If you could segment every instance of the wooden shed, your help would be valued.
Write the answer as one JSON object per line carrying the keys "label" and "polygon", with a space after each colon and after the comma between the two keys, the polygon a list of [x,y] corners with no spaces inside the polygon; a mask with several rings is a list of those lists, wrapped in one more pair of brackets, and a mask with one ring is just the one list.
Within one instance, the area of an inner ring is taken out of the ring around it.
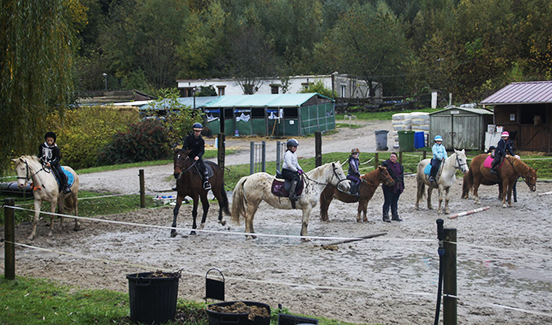
{"label": "wooden shed", "polygon": [[536,81],[532,82],[519,82],[513,83],[507,86],[485,99],[480,104],[487,106],[494,106],[494,125],[503,126],[504,130],[514,134],[514,144],[516,149],[521,150],[551,152],[551,134],[550,130],[552,115],[552,81]]}
{"label": "wooden shed", "polygon": [[432,139],[437,135],[443,136],[443,143],[447,149],[484,150],[485,134],[488,124],[492,124],[493,120],[493,114],[491,111],[484,109],[457,107],[448,107],[437,112],[430,113],[430,128],[429,139],[430,147],[433,143]]}

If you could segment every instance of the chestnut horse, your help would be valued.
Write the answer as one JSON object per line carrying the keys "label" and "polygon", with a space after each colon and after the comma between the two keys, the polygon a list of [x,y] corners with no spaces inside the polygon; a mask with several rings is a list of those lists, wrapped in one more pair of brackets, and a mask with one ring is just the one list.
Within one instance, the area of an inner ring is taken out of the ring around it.
{"label": "chestnut horse", "polygon": [[[77,207],[78,203],[79,180],[75,171],[71,168],[67,166],[62,167],[73,175],[74,181],[71,187],[71,193],[65,194],[59,191],[59,187],[56,179],[51,169],[42,165],[37,156],[22,156],[13,160],[15,164],[19,188],[24,188],[28,181],[32,180],[33,184],[34,206],[35,213],[33,223],[32,231],[28,239],[31,240],[36,236],[36,230],[43,200],[51,203],[51,212],[55,213],[57,207],[59,207],[60,219],[59,230],[63,230],[63,223],[64,219],[63,214],[66,208],[73,210],[73,214],[77,217],[78,211]],[[54,215],[50,215],[51,222],[48,236],[52,237],[54,228]],[[75,223],[74,230],[80,230],[79,220],[75,217]]]}
{"label": "chestnut horse", "polygon": [[[236,185],[233,193],[232,218],[235,223],[239,224],[241,214],[245,217],[245,233],[254,233],[253,220],[260,203],[264,201],[276,209],[293,209],[290,199],[286,197],[279,197],[272,193],[271,188],[275,177],[265,172],[260,172],[248,176],[242,177]],[[339,162],[325,164],[301,175],[304,182],[304,189],[301,195],[295,203],[298,209],[302,209],[302,221],[301,236],[307,236],[307,230],[310,213],[319,201],[320,193],[327,185],[340,186],[342,190],[348,191],[350,187],[350,181],[347,179]],[[253,238],[257,238],[253,235],[246,235],[248,239]],[[278,214],[272,209],[273,216]],[[303,241],[308,241],[308,238],[302,238]]]}
{"label": "chestnut horse", "polygon": [[481,184],[497,183],[501,183],[502,189],[501,197],[503,207],[507,207],[506,202],[507,197],[509,207],[513,206],[511,199],[512,189],[519,176],[525,177],[525,182],[532,191],[536,191],[537,169],[533,169],[517,158],[507,155],[504,157],[504,162],[496,175],[490,173],[490,168],[484,167],[484,162],[488,155],[483,153],[473,158],[469,171],[469,176],[465,181],[465,188],[470,189],[473,187],[473,191],[475,204],[480,204],[478,193],[478,189]]}
{"label": "chestnut horse", "polygon": [[[173,211],[174,216],[173,219],[172,227],[176,227],[176,221],[181,204],[186,196],[190,196],[193,201],[193,207],[192,212],[193,222],[192,229],[198,228],[196,222],[198,206],[198,199],[201,199],[203,209],[203,213],[200,228],[204,227],[209,208],[209,204],[207,196],[208,190],[203,189],[202,175],[197,172],[196,162],[191,160],[188,156],[189,151],[182,151],[182,149],[175,150],[174,163],[174,173],[177,178],[177,196],[176,205]],[[219,204],[219,223],[225,225],[223,218],[223,213],[230,215],[228,198],[224,186],[224,182],[222,169],[215,163],[208,161],[204,161],[205,165],[211,167],[214,175],[209,179],[213,193]],[[175,237],[177,233],[175,229],[171,229],[171,236]],[[196,232],[193,229],[190,234],[195,236]]]}
{"label": "chestnut horse", "polygon": [[361,212],[363,212],[363,221],[368,223],[367,214],[367,207],[369,202],[373,196],[380,183],[383,183],[388,186],[393,186],[395,182],[385,167],[380,167],[360,177],[361,181],[358,192],[360,196],[354,196],[338,190],[335,186],[329,185],[323,190],[320,196],[320,207],[321,221],[329,221],[328,214],[328,209],[331,202],[335,198],[345,203],[350,203],[359,202],[357,218],[356,221],[361,223]]}

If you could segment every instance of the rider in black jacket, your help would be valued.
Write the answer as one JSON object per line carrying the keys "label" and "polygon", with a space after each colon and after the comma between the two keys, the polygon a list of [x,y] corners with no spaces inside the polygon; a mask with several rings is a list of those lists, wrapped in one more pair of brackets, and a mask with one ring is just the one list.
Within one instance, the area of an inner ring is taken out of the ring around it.
{"label": "rider in black jacket", "polygon": [[197,161],[197,165],[200,171],[203,172],[203,186],[206,191],[212,188],[208,180],[208,172],[202,158],[204,154],[205,150],[205,141],[201,136],[201,132],[203,128],[202,124],[196,122],[193,126],[193,134],[188,135],[185,139],[182,149],[184,151],[191,150],[188,155],[189,158]]}
{"label": "rider in black jacket", "polygon": [[490,173],[497,174],[497,170],[496,170],[502,159],[506,154],[513,156],[515,156],[511,141],[508,140],[510,134],[506,131],[501,133],[501,138],[498,143],[495,152],[494,159],[491,165]]}
{"label": "rider in black jacket", "polygon": [[61,155],[60,150],[56,143],[57,138],[55,132],[47,132],[45,135],[45,142],[40,144],[39,149],[39,153],[38,157],[42,164],[52,169],[56,177],[60,181],[60,186],[63,190],[64,194],[72,193],[68,185],[68,178],[62,170],[60,165]]}

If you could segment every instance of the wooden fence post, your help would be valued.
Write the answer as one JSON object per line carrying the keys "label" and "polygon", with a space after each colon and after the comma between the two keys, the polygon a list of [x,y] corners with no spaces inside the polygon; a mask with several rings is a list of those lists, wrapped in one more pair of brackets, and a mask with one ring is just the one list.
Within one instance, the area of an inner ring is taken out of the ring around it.
{"label": "wooden fence post", "polygon": [[377,168],[378,168],[379,164],[379,154],[377,151],[375,154],[374,163],[374,167]]}
{"label": "wooden fence post", "polygon": [[[5,245],[5,278],[8,280],[15,280],[15,244],[14,246],[15,238],[15,212],[13,208],[4,207],[5,223],[4,231]],[[15,202],[14,198],[6,198],[4,202],[4,206],[14,206]]]}
{"label": "wooden fence post", "polygon": [[144,170],[140,168],[139,173],[140,192],[140,206],[141,208],[145,208],[145,185]]}
{"label": "wooden fence post", "polygon": [[402,166],[403,160],[403,152],[401,151],[399,151],[399,162]]}
{"label": "wooden fence post", "polygon": [[426,159],[427,153],[427,152],[425,149],[423,152],[423,159]]}
{"label": "wooden fence post", "polygon": [[218,144],[218,153],[217,151],[218,164],[222,171],[224,177],[225,157],[225,134],[223,133],[219,133],[217,142]]}
{"label": "wooden fence post", "polygon": [[457,325],[457,266],[456,262],[457,246],[456,244],[457,240],[457,230],[453,228],[444,228],[445,238],[445,252],[444,259],[445,257],[443,286],[443,325]]}
{"label": "wooden fence post", "polygon": [[322,165],[322,141],[321,132],[317,131],[316,133],[315,131],[315,167],[318,167]]}

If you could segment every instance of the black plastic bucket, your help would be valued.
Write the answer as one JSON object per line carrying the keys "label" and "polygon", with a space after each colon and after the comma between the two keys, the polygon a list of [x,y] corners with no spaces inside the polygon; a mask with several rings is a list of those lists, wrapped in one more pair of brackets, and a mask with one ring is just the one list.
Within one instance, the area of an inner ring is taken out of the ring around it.
{"label": "black plastic bucket", "polygon": [[269,317],[262,317],[258,316],[253,319],[255,320],[248,320],[248,313],[223,313],[211,310],[210,310],[209,306],[215,306],[224,307],[232,305],[240,301],[232,301],[230,302],[225,302],[213,304],[209,305],[206,310],[209,320],[209,325],[270,325],[270,306],[264,303],[247,301],[242,301],[246,306],[252,306],[263,307],[267,309]]}
{"label": "black plastic bucket", "polygon": [[132,321],[147,324],[161,324],[175,318],[178,292],[179,273],[166,273],[166,277],[152,277],[153,272],[145,272],[147,273],[130,274],[126,276],[129,282],[130,317]]}

